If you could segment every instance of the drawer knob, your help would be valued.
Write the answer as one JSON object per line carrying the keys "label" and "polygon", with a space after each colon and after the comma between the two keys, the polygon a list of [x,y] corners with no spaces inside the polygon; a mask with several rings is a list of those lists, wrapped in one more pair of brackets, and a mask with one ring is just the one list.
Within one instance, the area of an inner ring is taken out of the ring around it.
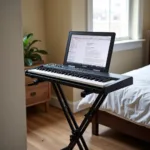
{"label": "drawer knob", "polygon": [[34,96],[36,96],[36,92],[33,92],[29,94],[33,97]]}

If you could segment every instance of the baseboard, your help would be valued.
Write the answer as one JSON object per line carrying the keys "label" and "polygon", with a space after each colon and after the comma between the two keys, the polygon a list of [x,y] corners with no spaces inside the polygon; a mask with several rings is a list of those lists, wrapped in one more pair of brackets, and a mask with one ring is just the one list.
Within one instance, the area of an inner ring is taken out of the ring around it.
{"label": "baseboard", "polygon": [[[79,112],[86,109],[87,108],[83,108],[77,109],[77,107],[80,101],[72,102],[68,101],[69,106],[72,112],[75,113]],[[54,106],[58,108],[62,108],[61,107],[57,98],[58,97],[52,96],[52,97],[50,101],[50,105]]]}

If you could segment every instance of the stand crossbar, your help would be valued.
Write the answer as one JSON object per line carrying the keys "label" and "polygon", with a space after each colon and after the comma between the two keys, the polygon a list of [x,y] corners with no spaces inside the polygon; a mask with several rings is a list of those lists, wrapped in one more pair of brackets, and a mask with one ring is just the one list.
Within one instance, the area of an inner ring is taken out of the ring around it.
{"label": "stand crossbar", "polygon": [[85,117],[81,123],[81,124],[79,127],[72,113],[64,94],[62,89],[60,85],[58,83],[52,82],[52,85],[56,94],[63,111],[67,120],[69,125],[72,132],[72,135],[70,137],[70,142],[68,146],[62,149],[63,150],[72,150],[75,146],[77,144],[80,150],[88,150],[88,148],[83,137],[84,136],[82,136],[92,119],[95,113],[99,108],[105,99],[105,97],[108,95],[101,93],[100,92],[96,99],[89,111],[85,116]]}

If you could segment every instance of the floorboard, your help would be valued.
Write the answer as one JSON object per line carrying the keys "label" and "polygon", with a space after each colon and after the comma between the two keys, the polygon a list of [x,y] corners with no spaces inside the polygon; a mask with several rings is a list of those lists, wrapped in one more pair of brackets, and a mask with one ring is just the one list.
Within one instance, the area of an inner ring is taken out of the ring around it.
{"label": "floorboard", "polygon": [[[27,111],[27,142],[28,150],[61,150],[59,149],[66,147],[69,142],[70,129],[64,116],[62,111],[59,109],[52,107],[51,106],[48,113],[47,113],[38,110],[38,111],[34,109],[30,110]],[[100,125],[100,129],[99,136],[93,136],[91,133],[91,123],[84,134],[84,137],[88,146],[90,150],[150,150],[150,144],[120,133],[104,126]],[[79,125],[82,120],[85,112],[80,112],[82,113],[75,114],[78,123]],[[74,150],[78,150],[77,145]]]}

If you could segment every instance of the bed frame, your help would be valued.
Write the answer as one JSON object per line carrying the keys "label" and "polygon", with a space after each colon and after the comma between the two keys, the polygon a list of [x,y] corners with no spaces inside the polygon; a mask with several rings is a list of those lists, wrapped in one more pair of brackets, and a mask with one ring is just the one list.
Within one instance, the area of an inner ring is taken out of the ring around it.
{"label": "bed frame", "polygon": [[[140,126],[131,122],[125,120],[121,118],[108,113],[104,111],[98,110],[94,117],[93,116],[92,125],[92,134],[95,135],[99,135],[99,124],[101,124],[109,127],[123,133],[134,137],[145,141],[150,142],[150,129],[147,128],[143,126]],[[150,48],[150,30],[147,31],[146,46],[146,53],[149,58],[146,59],[150,59],[150,52],[149,54]]]}
{"label": "bed frame", "polygon": [[99,124],[101,124],[109,127],[123,133],[145,141],[150,142],[150,129],[146,128],[147,127],[140,126],[125,120],[115,116],[103,111],[99,110],[98,110],[92,121],[92,134],[95,135],[99,135]]}

